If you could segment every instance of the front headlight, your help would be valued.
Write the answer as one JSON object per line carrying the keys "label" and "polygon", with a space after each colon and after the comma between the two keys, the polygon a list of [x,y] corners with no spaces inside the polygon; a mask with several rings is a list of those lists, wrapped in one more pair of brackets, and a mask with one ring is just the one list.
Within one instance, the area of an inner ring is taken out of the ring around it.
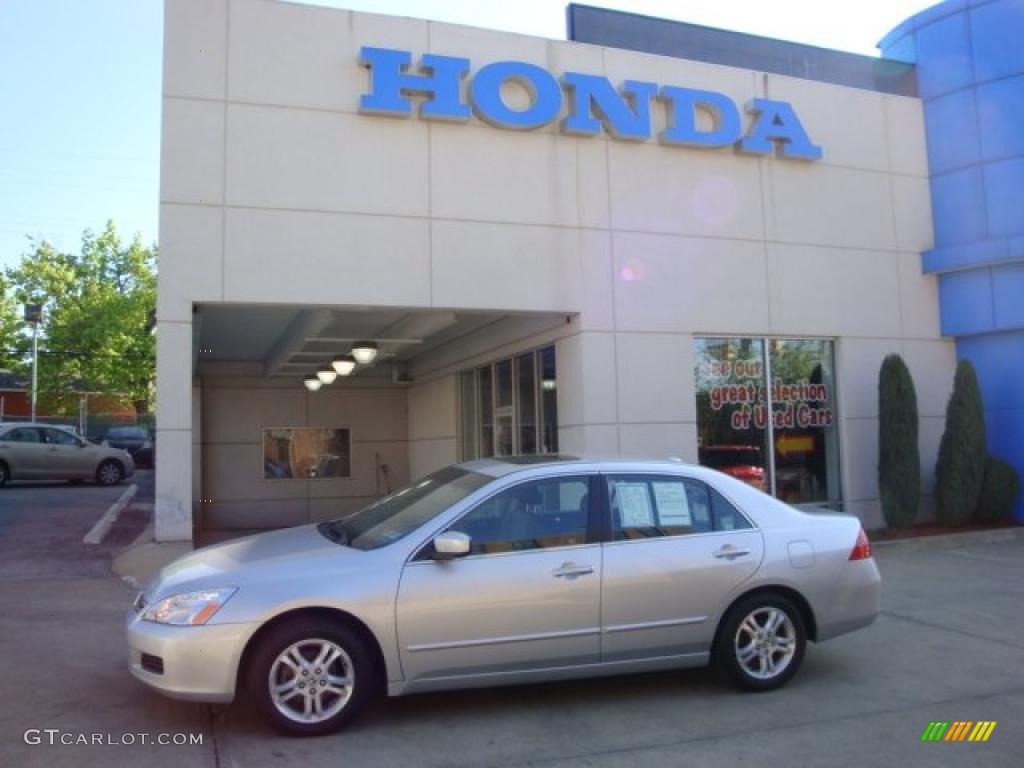
{"label": "front headlight", "polygon": [[156,603],[146,610],[142,618],[152,622],[175,625],[203,625],[223,606],[238,589],[234,587],[213,590],[193,592],[171,596]]}

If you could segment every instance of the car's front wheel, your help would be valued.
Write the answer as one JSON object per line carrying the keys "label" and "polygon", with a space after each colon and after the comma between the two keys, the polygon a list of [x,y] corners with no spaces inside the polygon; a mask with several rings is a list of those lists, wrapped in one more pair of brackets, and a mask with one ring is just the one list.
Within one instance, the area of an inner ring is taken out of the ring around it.
{"label": "car's front wheel", "polygon": [[375,678],[372,658],[359,634],[343,624],[309,618],[300,618],[273,628],[258,644],[249,667],[248,690],[255,695],[258,708],[275,729],[289,736],[315,736],[335,732],[355,717],[373,695]]}
{"label": "car's front wheel", "polygon": [[0,487],[4,486],[8,482],[9,478],[9,471],[8,467],[6,463],[0,460]]}
{"label": "car's front wheel", "polygon": [[806,631],[801,613],[791,600],[779,594],[763,593],[744,598],[734,606],[726,617],[719,633],[714,651],[715,659],[722,670],[740,688],[751,691],[766,691],[781,687],[795,674],[802,660],[806,645]]}

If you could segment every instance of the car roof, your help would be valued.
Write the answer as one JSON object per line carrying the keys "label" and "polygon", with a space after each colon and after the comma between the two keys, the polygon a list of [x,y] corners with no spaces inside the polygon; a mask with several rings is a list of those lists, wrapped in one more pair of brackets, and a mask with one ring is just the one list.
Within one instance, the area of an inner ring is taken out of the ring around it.
{"label": "car roof", "polygon": [[19,427],[42,428],[52,428],[74,433],[76,428],[69,425],[34,422],[9,421],[7,422],[0,422],[0,429],[7,429]]}
{"label": "car roof", "polygon": [[610,470],[650,471],[655,472],[670,469],[689,468],[702,469],[697,465],[689,464],[678,458],[655,458],[651,459],[599,456],[542,455],[537,456],[524,455],[495,458],[478,459],[458,464],[460,468],[497,478],[516,473],[539,469],[551,469],[573,466],[581,471]]}

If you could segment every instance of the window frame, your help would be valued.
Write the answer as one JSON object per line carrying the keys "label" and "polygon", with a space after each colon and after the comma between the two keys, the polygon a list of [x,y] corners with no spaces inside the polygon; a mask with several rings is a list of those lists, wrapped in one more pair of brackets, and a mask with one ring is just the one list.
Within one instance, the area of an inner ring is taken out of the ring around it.
{"label": "window frame", "polygon": [[[771,346],[772,342],[826,342],[830,345],[830,360],[834,378],[832,385],[832,408],[834,415],[836,450],[835,462],[837,479],[838,498],[821,501],[795,502],[794,507],[822,507],[842,511],[848,504],[843,467],[843,411],[841,403],[841,385],[839,373],[841,352],[840,337],[825,335],[810,336],[789,334],[776,335],[733,333],[693,333],[691,344],[700,341],[736,341],[749,340],[762,342],[763,370],[762,381],[768,394],[766,405],[769,414],[773,413],[775,403],[772,397],[772,386]],[[775,428],[773,418],[766,419],[765,430],[766,455],[764,468],[768,475],[768,488],[764,491],[773,498],[783,501],[777,492],[777,480],[775,446]]]}
{"label": "window frame", "polygon": [[[59,445],[81,447],[83,443],[77,436],[70,432],[53,427],[42,427],[40,431],[47,445]],[[67,438],[67,441],[51,440],[51,434],[61,435]]]}
{"label": "window frame", "polygon": [[433,562],[433,541],[437,536],[449,531],[467,516],[503,493],[530,483],[578,479],[587,481],[589,504],[585,541],[577,544],[488,553],[471,553],[457,558],[453,561],[535,554],[535,553],[578,549],[604,543],[606,532],[607,505],[601,487],[603,480],[598,471],[577,471],[522,478],[496,488],[490,493],[474,502],[454,518],[435,530],[415,548],[406,563]]}
{"label": "window frame", "polygon": [[[457,401],[456,412],[458,416],[457,447],[460,461],[521,455],[554,455],[559,452],[557,443],[550,451],[543,451],[545,431],[548,425],[544,415],[543,356],[549,349],[553,355],[556,346],[552,343],[543,346],[520,351],[458,372]],[[522,454],[521,435],[524,424],[523,407],[520,396],[521,359],[528,356],[532,359],[532,380],[529,386],[533,393],[532,416],[535,450],[527,454]],[[498,367],[508,364],[511,372],[511,402],[498,406]],[[499,420],[511,418],[512,450],[510,454],[498,454]],[[467,424],[464,415],[468,390],[471,394],[472,424]],[[485,423],[484,400],[488,400],[490,423]],[[488,372],[489,387],[483,383],[483,372]],[[489,427],[490,441],[484,434]],[[555,361],[555,376],[557,382],[557,360]],[[555,432],[557,442],[557,419],[556,415]]]}
{"label": "window frame", "polygon": [[[3,442],[7,442],[15,444],[36,445],[46,445],[45,436],[38,426],[16,426],[5,432],[0,438]],[[12,439],[12,435],[20,431],[34,431],[38,439],[35,441],[27,441]]]}
{"label": "window frame", "polygon": [[[716,486],[703,479],[686,474],[662,473],[639,470],[631,471],[605,471],[601,473],[602,505],[604,509],[605,538],[604,543],[614,545],[644,542],[665,541],[707,536],[721,536],[751,531],[760,531],[759,527],[733,498]],[[615,530],[610,497],[609,480],[617,477],[634,477],[649,484],[654,480],[676,480],[684,483],[688,481],[698,483],[706,489],[708,496],[712,530],[677,534],[670,534],[639,538],[615,538]],[[731,505],[742,518],[748,523],[749,527],[729,530],[717,530],[717,516],[714,510],[712,491],[716,492]]]}

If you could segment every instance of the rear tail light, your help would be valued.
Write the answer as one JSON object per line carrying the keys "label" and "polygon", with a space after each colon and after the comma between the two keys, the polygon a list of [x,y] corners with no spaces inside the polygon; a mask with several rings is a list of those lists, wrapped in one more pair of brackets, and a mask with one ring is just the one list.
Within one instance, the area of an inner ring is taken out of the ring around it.
{"label": "rear tail light", "polygon": [[871,545],[862,527],[859,531],[857,539],[849,557],[850,561],[869,559],[871,556]]}

